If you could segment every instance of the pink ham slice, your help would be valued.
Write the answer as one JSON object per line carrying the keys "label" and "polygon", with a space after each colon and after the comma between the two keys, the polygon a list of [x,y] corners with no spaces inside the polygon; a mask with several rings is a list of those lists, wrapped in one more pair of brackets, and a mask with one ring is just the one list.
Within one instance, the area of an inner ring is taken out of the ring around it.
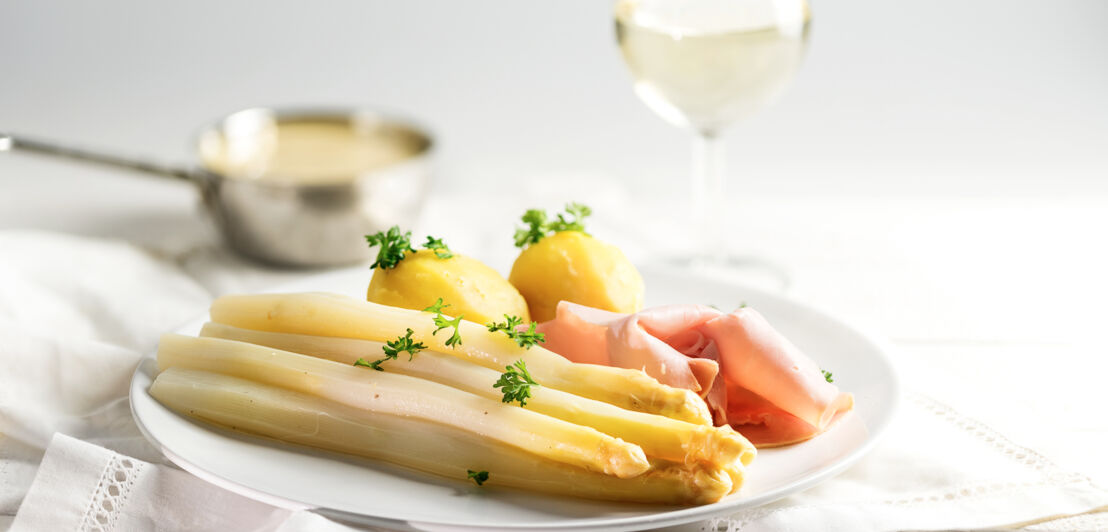
{"label": "pink ham slice", "polygon": [[719,312],[709,307],[696,305],[672,305],[651,308],[628,316],[608,326],[608,351],[612,366],[641,369],[664,384],[704,393],[710,389],[719,371],[719,364],[713,360],[689,357],[670,346],[667,341],[716,317]]}
{"label": "pink ham slice", "polygon": [[544,347],[574,362],[613,366],[608,351],[607,334],[608,326],[623,319],[626,315],[606,311],[562,301],[557,306],[555,319],[537,325],[537,331],[545,335]]}
{"label": "pink ham slice", "polygon": [[730,424],[758,446],[782,445],[807,439],[825,430],[839,416],[853,407],[853,397],[825,380],[818,366],[772,327],[759,313],[747,307],[729,314],[701,305],[674,305],[657,307],[627,316],[561,301],[555,319],[539,325],[538,330],[546,334],[545,347],[574,361],[642,370],[665,384],[697,391],[704,397],[712,410],[717,425]]}
{"label": "pink ham slice", "polygon": [[806,440],[819,433],[820,429],[783,410],[760,396],[738,386],[728,385],[725,390],[728,401],[724,415],[731,425],[742,428],[741,433],[757,447],[770,447],[786,445]]}
{"label": "pink ham slice", "polygon": [[772,404],[821,430],[825,428],[839,411],[848,410],[853,406],[853,395],[841,393],[834,384],[827,382],[818,366],[769,324],[761,314],[750,308],[741,308],[730,314],[723,314],[702,326],[703,333],[715,341],[721,355],[726,381],[756,394]]}
{"label": "pink ham slice", "polygon": [[590,363],[642,370],[664,384],[706,393],[719,371],[719,365],[713,360],[689,357],[669,346],[666,340],[718,316],[719,312],[709,307],[694,305],[677,305],[657,307],[629,315],[609,312],[563,301],[557,306],[555,319],[538,325],[537,330],[546,335],[544,347],[575,362]]}

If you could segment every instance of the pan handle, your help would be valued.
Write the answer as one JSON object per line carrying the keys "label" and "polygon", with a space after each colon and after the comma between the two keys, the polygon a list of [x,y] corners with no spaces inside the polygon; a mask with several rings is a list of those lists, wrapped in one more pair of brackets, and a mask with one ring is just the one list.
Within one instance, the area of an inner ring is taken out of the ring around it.
{"label": "pan handle", "polygon": [[196,176],[189,169],[164,165],[147,161],[60,145],[52,142],[28,138],[0,132],[0,152],[9,151],[18,151],[93,163],[111,167],[127,169],[152,175],[193,182],[197,180]]}

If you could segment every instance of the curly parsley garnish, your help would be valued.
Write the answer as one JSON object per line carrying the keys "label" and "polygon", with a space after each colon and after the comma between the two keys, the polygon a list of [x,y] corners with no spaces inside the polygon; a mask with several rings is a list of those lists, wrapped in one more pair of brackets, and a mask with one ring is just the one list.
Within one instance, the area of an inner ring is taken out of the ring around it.
{"label": "curly parsley garnish", "polygon": [[434,304],[423,309],[424,312],[431,312],[441,314],[442,310],[450,305],[444,303],[443,298],[439,297]]}
{"label": "curly parsley garnish", "polygon": [[487,481],[489,477],[488,471],[476,471],[467,469],[467,473],[468,479],[472,480],[479,486],[483,485],[483,483]]}
{"label": "curly parsley garnish", "polygon": [[368,361],[363,358],[359,357],[353,364],[355,366],[368,367],[374,369],[378,371],[384,371],[379,365],[388,359],[380,359],[372,362]]}
{"label": "curly parsley garnish", "polygon": [[[569,203],[565,208],[566,214],[559,213],[556,220],[550,223],[550,229],[555,232],[568,231],[577,231],[584,232],[583,219],[593,214],[589,207],[579,203]],[[573,220],[566,220],[565,215],[573,216]]]}
{"label": "curly parsley garnish", "polygon": [[[394,268],[409,252],[413,253],[417,250],[411,246],[411,231],[401,232],[398,226],[393,226],[386,231],[382,231],[372,235],[365,235],[366,241],[370,247],[380,246],[375,262],[369,267],[387,269]],[[439,259],[453,258],[453,254],[445,242],[441,239],[427,235],[427,242],[423,245],[424,249],[432,250]]]}
{"label": "curly parsley garnish", "polygon": [[410,243],[411,234],[410,230],[402,234],[398,226],[392,226],[388,230],[365,236],[367,242],[371,247],[379,246],[378,254],[375,261],[370,267],[386,269],[394,268],[405,257],[407,252],[415,252]]}
{"label": "curly parsley garnish", "polygon": [[583,220],[592,214],[591,209],[583,204],[575,203],[568,203],[565,208],[565,213],[558,213],[555,220],[549,220],[545,211],[540,209],[528,209],[520,220],[527,226],[517,229],[514,235],[515,246],[522,248],[535,243],[552,233],[567,231],[574,231],[585,232]]}
{"label": "curly parsley garnish", "polygon": [[522,325],[522,319],[517,316],[513,316],[504,314],[506,321],[501,323],[493,322],[486,324],[487,329],[491,332],[504,331],[507,336],[512,339],[521,347],[528,349],[533,346],[545,341],[545,334],[536,332],[536,322],[531,322],[528,331],[519,331],[518,326]]}
{"label": "curly parsley garnish", "polygon": [[825,370],[822,369],[820,370],[823,376],[828,383],[833,383],[834,381],[833,377],[832,372]]}
{"label": "curly parsley garnish", "polygon": [[387,342],[382,349],[386,356],[392,359],[396,359],[401,351],[409,353],[409,361],[413,359],[415,354],[428,347],[421,342],[413,342],[412,337],[414,331],[407,327],[405,335],[397,338],[396,340]]}
{"label": "curly parsley garnish", "polygon": [[432,312],[436,314],[433,318],[434,323],[437,328],[431,333],[434,335],[441,330],[453,327],[454,331],[452,335],[445,341],[445,345],[449,347],[455,347],[462,344],[459,327],[464,316],[460,315],[453,319],[448,319],[442,314],[442,310],[450,305],[444,303],[442,298],[437,298],[436,303],[424,309],[425,312]]}
{"label": "curly parsley garnish", "polygon": [[423,245],[424,249],[433,250],[437,258],[442,259],[448,259],[454,257],[448,246],[439,238],[434,238],[428,234],[427,238],[427,242]]}
{"label": "curly parsley garnish", "polygon": [[415,354],[428,347],[421,342],[414,342],[412,338],[414,331],[408,327],[405,335],[399,337],[395,340],[387,342],[382,348],[385,357],[372,362],[368,362],[362,358],[358,358],[353,365],[360,366],[369,367],[378,371],[384,371],[380,366],[383,362],[390,360],[396,360],[401,352],[407,352],[409,355],[409,361],[413,359]]}
{"label": "curly parsley garnish", "polygon": [[521,218],[522,222],[528,226],[526,227],[517,229],[514,236],[515,246],[522,248],[528,245],[536,243],[546,235],[547,221],[547,216],[544,210],[536,209],[528,209]]}
{"label": "curly parsley garnish", "polygon": [[521,407],[526,405],[526,399],[531,397],[531,386],[538,386],[529,373],[523,360],[517,360],[514,364],[505,367],[505,371],[493,386],[496,388],[500,388],[503,393],[502,402],[507,403],[514,401],[518,401]]}

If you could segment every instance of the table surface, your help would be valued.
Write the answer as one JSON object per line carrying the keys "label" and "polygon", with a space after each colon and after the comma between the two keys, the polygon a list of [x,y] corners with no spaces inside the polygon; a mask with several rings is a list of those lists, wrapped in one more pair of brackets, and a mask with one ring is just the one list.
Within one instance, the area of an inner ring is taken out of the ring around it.
{"label": "table surface", "polygon": [[[1108,417],[1103,415],[1103,381],[1108,373],[1108,345],[1101,334],[1108,297],[1108,249],[1101,243],[1108,220],[1108,198],[1012,198],[808,197],[765,195],[736,199],[728,219],[728,247],[771,260],[788,268],[790,295],[829,310],[892,340],[907,385],[944,401],[1062,464],[1108,485],[1108,461],[1102,447],[1108,440]],[[24,160],[5,162],[5,173],[15,169],[28,178],[6,188],[6,207],[0,211],[0,228],[40,228],[98,237],[127,239],[165,256],[203,280],[213,293],[261,288],[312,272],[273,270],[238,259],[222,248],[190,189],[174,184],[129,179],[94,170],[80,171],[102,185],[92,188],[59,186],[75,177],[44,171],[43,162]],[[567,176],[558,182],[571,185],[554,194],[547,186],[524,187],[507,196],[456,194],[432,196],[416,231],[444,237],[453,248],[482,259],[505,273],[514,255],[508,235],[516,217],[527,206],[556,207],[587,183],[596,214],[590,231],[621,246],[636,262],[673,251],[663,243],[681,240],[674,216],[655,216],[681,209],[683,203],[629,192],[617,182]],[[761,282],[740,276],[739,282]]]}

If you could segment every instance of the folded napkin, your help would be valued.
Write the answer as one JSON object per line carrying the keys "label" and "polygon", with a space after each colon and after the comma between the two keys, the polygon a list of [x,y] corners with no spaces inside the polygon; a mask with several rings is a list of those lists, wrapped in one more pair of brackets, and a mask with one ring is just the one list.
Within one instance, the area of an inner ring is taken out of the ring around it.
{"label": "folded napkin", "polygon": [[[188,259],[152,253],[124,243],[37,232],[0,232],[0,528],[9,523],[16,530],[337,530],[347,528],[312,513],[275,508],[226,491],[174,468],[142,438],[131,418],[127,401],[128,381],[138,361],[155,346],[158,335],[203,312],[214,295],[228,290],[252,290],[281,276],[216,253],[188,253]],[[681,530],[911,530],[1018,526],[1036,523],[1035,529],[1095,530],[1105,526],[1104,514],[1088,514],[1108,506],[1108,493],[1083,476],[1061,470],[1046,459],[936,401],[917,395],[903,402],[903,410],[881,445],[849,471],[816,487],[773,504],[714,521],[676,527]]]}
{"label": "folded napkin", "polygon": [[[16,530],[347,530],[315,514],[277,509],[228,492],[166,465],[164,457],[143,438],[132,418],[127,397],[131,375],[141,358],[154,349],[158,336],[205,311],[213,296],[204,286],[208,283],[230,291],[271,274],[263,269],[252,270],[220,253],[188,253],[210,257],[202,264],[172,260],[125,243],[30,231],[0,231],[0,530],[11,524]],[[184,273],[189,268],[216,273],[202,282]]]}
{"label": "folded napkin", "polygon": [[225,530],[338,532],[352,530],[311,512],[296,512],[278,508],[222,490],[182,471],[137,460],[58,433],[50,443],[34,481],[12,526],[10,531],[129,531],[162,530],[216,531]]}
{"label": "folded napkin", "polygon": [[62,432],[144,458],[156,457],[132,423],[126,395],[130,374],[143,354],[153,349],[159,335],[203,311],[212,296],[175,266],[130,245],[118,242],[91,240],[48,233],[8,231],[0,234],[0,364],[3,381],[0,391],[0,429],[5,441],[14,440],[32,448],[45,449],[54,432]]}

